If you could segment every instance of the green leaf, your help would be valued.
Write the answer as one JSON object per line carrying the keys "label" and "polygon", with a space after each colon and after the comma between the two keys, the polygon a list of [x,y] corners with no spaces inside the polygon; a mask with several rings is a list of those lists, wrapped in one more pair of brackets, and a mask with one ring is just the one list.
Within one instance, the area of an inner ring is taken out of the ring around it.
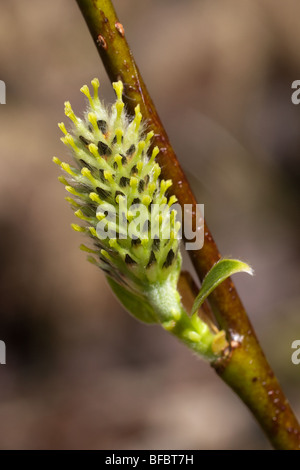
{"label": "green leaf", "polygon": [[195,300],[193,305],[191,314],[193,315],[200,307],[204,301],[218,285],[222,283],[226,279],[230,276],[236,273],[241,272],[245,272],[253,276],[253,271],[251,267],[247,264],[241,261],[232,259],[222,259],[216,263],[207,274],[204,279],[199,293]]}
{"label": "green leaf", "polygon": [[147,300],[135,294],[128,290],[123,286],[119,284],[111,278],[107,276],[107,281],[115,294],[121,303],[125,308],[130,313],[136,318],[141,321],[149,324],[154,323],[158,323],[155,312]]}

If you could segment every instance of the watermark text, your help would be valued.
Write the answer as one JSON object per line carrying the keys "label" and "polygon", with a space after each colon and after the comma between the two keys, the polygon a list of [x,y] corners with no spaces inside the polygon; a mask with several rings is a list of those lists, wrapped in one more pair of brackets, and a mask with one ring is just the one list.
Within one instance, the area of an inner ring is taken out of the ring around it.
{"label": "watermark text", "polygon": [[0,364],[6,364],[6,347],[5,342],[0,340]]}
{"label": "watermark text", "polygon": [[99,205],[97,211],[97,217],[99,221],[96,228],[98,239],[129,239],[135,240],[152,239],[168,240],[174,238],[180,239],[184,238],[186,242],[186,250],[198,250],[202,248],[204,243],[204,204],[185,204],[183,208],[178,204],[169,205],[152,203],[151,206],[139,203],[135,203],[128,208],[127,199],[125,196],[118,199],[118,207],[108,203]]}
{"label": "watermark text", "polygon": [[6,104],[6,85],[4,81],[2,80],[0,80],[0,104]]}
{"label": "watermark text", "polygon": [[292,343],[291,348],[296,350],[292,353],[291,359],[293,364],[297,365],[300,364],[300,340],[294,340]]}

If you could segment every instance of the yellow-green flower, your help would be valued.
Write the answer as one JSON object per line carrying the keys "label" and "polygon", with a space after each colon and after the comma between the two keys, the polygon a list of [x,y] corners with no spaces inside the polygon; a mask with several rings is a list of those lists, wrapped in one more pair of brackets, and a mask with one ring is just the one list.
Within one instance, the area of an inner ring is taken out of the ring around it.
{"label": "yellow-green flower", "polygon": [[139,107],[135,107],[135,115],[132,119],[127,115],[122,98],[123,86],[121,81],[113,84],[117,98],[115,103],[109,108],[103,105],[98,97],[99,80],[92,80],[93,97],[86,85],[80,89],[88,99],[88,108],[82,119],[76,116],[69,102],[65,102],[65,113],[72,123],[68,131],[62,122],[59,126],[63,133],[62,141],[70,150],[74,161],[73,165],[62,162],[57,158],[52,159],[64,170],[64,175],[59,178],[70,194],[67,199],[79,220],[79,224],[71,224],[74,230],[85,234],[89,242],[80,248],[89,253],[88,259],[104,271],[112,288],[125,307],[140,320],[149,323],[158,323],[178,337],[194,350],[210,359],[216,359],[226,344],[223,332],[214,333],[196,314],[190,317],[183,308],[177,286],[181,265],[178,234],[181,224],[176,219],[176,212],[171,208],[176,201],[175,195],[169,197],[165,194],[172,184],[171,180],[160,180],[161,169],[155,158],[159,152],[157,146],[150,150],[153,132],[146,133]]}

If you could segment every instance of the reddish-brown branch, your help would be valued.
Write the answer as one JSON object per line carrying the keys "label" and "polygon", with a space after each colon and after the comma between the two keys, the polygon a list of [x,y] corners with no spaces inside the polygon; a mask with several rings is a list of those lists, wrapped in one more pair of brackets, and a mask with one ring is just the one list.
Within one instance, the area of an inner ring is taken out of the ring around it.
{"label": "reddish-brown branch", "polygon": [[[240,397],[251,410],[276,449],[300,449],[300,427],[265,357],[240,299],[230,278],[219,286],[209,297],[209,301],[220,327],[225,330],[232,347],[230,356],[213,365],[222,378]],[[126,40],[123,26],[119,21],[110,0],[76,0],[84,17],[111,81],[123,80],[125,90],[124,97],[128,111],[132,113],[136,105],[140,104],[142,114],[155,134],[155,143],[160,149],[158,160],[163,169],[162,177],[173,180],[172,190],[181,205],[192,204],[195,210],[196,201],[189,184],[179,164],[157,112],[140,74]],[[221,257],[208,227],[205,223],[204,247],[200,250],[189,251],[194,267],[201,281],[212,266]]]}

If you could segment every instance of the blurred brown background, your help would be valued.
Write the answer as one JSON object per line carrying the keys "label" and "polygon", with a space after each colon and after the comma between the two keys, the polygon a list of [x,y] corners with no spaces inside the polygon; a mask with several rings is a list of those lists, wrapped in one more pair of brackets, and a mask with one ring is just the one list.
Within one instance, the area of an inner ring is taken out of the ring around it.
{"label": "blurred brown background", "polygon": [[[141,325],[123,311],[108,288],[102,273],[88,263],[77,247],[84,240],[70,229],[73,216],[64,198],[64,187],[57,182],[58,171],[51,161],[52,154],[66,159],[67,151],[59,139],[61,134],[55,123],[63,120],[63,102],[68,98],[79,114],[85,103],[78,89],[97,75],[102,83],[102,96],[109,103],[113,97],[111,87],[75,1],[2,0],[0,4],[0,77],[7,85],[7,104],[0,106],[0,138],[1,160],[0,183],[0,337],[7,345],[7,365],[0,365],[0,449],[96,448],[101,449],[262,449],[270,447],[254,420],[236,396],[217,378],[212,370],[159,328]],[[247,260],[255,269],[256,277],[236,276],[236,283],[269,359],[300,418],[300,367],[291,363],[291,342],[300,338],[300,295],[299,291],[300,231],[300,108],[291,103],[291,82],[300,78],[300,3],[296,0],[143,0],[115,0],[116,8],[139,66],[180,160],[189,175],[200,202],[205,204],[205,215],[222,253]]]}

